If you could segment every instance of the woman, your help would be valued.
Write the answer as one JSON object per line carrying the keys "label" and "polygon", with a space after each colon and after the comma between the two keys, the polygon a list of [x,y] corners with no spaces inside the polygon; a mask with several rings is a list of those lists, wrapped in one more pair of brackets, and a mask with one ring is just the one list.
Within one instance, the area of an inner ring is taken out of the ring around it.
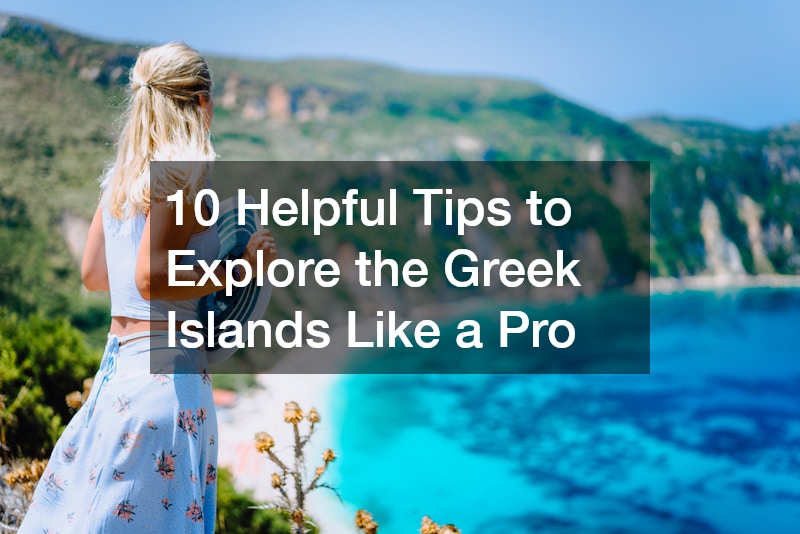
{"label": "woman", "polygon": [[[193,281],[192,286],[169,286],[167,268],[170,250],[195,250],[194,261],[215,259],[220,247],[215,227],[204,227],[196,220],[194,200],[199,190],[210,184],[200,165],[177,165],[163,176],[149,176],[149,160],[212,161],[215,157],[208,133],[214,110],[208,65],[196,51],[179,42],[141,51],[130,74],[130,100],[114,164],[103,181],[100,203],[92,221],[82,264],[82,279],[89,290],[110,290],[112,321],[106,349],[88,400],[68,425],[54,449],[21,528],[20,533],[214,532],[216,495],[216,414],[203,350],[167,347],[167,311],[175,310],[177,322],[196,318],[197,299],[220,289],[210,280],[199,286],[204,270],[176,270],[179,281]],[[267,265],[277,256],[274,240],[266,229],[252,234],[243,257],[255,268],[257,250],[263,250]],[[181,188],[189,221],[177,226],[173,207],[165,198]],[[173,364],[151,373],[151,361]],[[226,284],[224,269],[218,268],[217,277]],[[209,206],[201,207],[207,218]]]}

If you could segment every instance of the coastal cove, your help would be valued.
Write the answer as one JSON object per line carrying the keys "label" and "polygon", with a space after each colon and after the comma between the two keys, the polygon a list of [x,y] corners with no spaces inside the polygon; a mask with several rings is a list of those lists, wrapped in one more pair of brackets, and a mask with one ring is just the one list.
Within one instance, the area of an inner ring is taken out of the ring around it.
{"label": "coastal cove", "polygon": [[[259,377],[265,388],[244,399],[222,424],[230,450],[249,451],[254,431],[289,431],[280,420],[281,404],[291,399],[320,410],[324,418],[316,448],[334,447],[340,457],[330,470],[331,482],[343,494],[344,506],[331,494],[314,495],[310,510],[326,532],[349,532],[354,510],[367,507],[380,522],[382,533],[397,534],[416,530],[421,515],[454,522],[466,531],[486,533],[640,530],[750,532],[765,524],[784,532],[800,520],[795,441],[800,437],[800,408],[796,403],[800,369],[792,337],[800,318],[800,289],[762,288],[656,294],[651,299],[651,375],[464,375],[442,374],[377,375],[290,375],[275,373]],[[233,454],[226,460],[245,474],[242,483],[256,487],[261,498],[270,499],[267,465],[253,452],[244,458]],[[333,343],[332,350],[347,358],[347,347]]]}
{"label": "coastal cove", "polygon": [[[471,532],[559,532],[567,530],[610,532],[619,529],[667,532],[692,523],[727,532],[748,532],[768,523],[774,531],[785,531],[798,521],[797,464],[792,459],[800,426],[800,411],[795,398],[800,379],[800,362],[791,337],[800,321],[800,290],[747,289],[718,294],[701,292],[652,297],[652,370],[650,376],[482,376],[478,375],[352,376],[340,379],[334,397],[348,399],[336,425],[340,433],[342,492],[347,501],[389,514],[384,521],[387,533],[408,532],[421,512],[452,520]],[[602,508],[613,512],[597,515]]]}

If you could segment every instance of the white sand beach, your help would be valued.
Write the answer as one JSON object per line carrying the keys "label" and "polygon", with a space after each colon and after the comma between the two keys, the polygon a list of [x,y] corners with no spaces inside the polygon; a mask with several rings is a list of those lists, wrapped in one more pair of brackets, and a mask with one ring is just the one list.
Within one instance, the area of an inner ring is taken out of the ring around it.
{"label": "white sand beach", "polygon": [[743,275],[724,274],[720,275],[701,275],[676,278],[661,277],[650,279],[650,294],[667,294],[690,290],[715,290],[762,287],[800,287],[800,275],[771,275],[767,274],[757,275]]}

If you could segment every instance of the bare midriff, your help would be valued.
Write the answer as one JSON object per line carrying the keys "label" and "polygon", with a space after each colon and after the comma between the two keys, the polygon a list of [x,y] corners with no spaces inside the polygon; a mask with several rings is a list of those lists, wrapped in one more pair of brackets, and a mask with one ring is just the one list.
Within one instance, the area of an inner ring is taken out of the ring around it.
{"label": "bare midriff", "polygon": [[[147,331],[165,331],[169,329],[169,322],[165,320],[153,321],[145,319],[141,319],[119,316],[112,316],[110,329],[110,333],[120,337]],[[181,321],[175,323],[176,330],[180,330]]]}

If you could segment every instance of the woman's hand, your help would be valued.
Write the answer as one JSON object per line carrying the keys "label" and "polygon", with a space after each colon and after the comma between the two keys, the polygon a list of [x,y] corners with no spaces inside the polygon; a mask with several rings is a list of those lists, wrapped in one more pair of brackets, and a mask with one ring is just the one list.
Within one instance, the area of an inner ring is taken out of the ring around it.
{"label": "woman's hand", "polygon": [[262,229],[255,232],[251,235],[244,252],[241,258],[249,263],[254,273],[258,267],[257,258],[257,251],[263,250],[263,269],[266,269],[277,257],[277,249],[274,237],[273,238],[269,229]]}
{"label": "woman's hand", "polygon": [[[220,290],[228,285],[226,270],[222,264],[218,266],[213,277],[206,276],[202,270],[180,270],[174,274],[179,285],[169,284],[169,251],[185,249],[197,225],[196,221],[181,225],[177,225],[174,212],[165,201],[152,201],[149,214],[146,220],[137,259],[136,272],[136,283],[140,293],[145,300],[183,300],[201,297]],[[263,250],[263,260],[262,264],[264,269],[277,257],[277,248],[269,230],[263,229],[253,233],[249,239],[242,258],[249,263],[254,275],[256,271],[258,250]],[[193,206],[187,204],[188,208],[183,213],[194,213]],[[215,280],[220,280],[221,285],[216,285]]]}

